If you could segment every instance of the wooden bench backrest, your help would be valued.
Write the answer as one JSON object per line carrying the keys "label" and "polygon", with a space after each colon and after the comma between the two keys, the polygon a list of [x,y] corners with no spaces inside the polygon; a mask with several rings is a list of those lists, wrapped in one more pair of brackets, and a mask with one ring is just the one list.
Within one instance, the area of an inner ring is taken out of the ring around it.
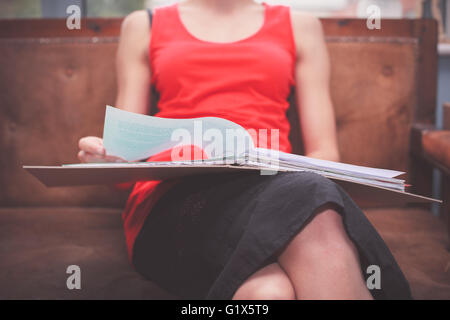
{"label": "wooden bench backrest", "polygon": [[[0,21],[0,166],[0,206],[52,206],[56,205],[105,206],[122,206],[127,194],[112,191],[106,187],[46,188],[21,168],[23,164],[52,165],[77,162],[77,140],[84,135],[101,135],[106,104],[114,104],[116,89],[114,64],[121,19],[84,19],[81,31],[68,31],[63,20],[26,20]],[[331,91],[336,113],[340,152],[343,162],[402,170],[407,170],[409,165],[409,134],[411,125],[415,122],[433,123],[434,117],[436,82],[436,23],[431,20],[383,20],[381,30],[367,30],[364,20],[323,19],[332,65]],[[294,105],[289,114],[293,129],[291,137],[295,152],[301,153],[301,139]]]}

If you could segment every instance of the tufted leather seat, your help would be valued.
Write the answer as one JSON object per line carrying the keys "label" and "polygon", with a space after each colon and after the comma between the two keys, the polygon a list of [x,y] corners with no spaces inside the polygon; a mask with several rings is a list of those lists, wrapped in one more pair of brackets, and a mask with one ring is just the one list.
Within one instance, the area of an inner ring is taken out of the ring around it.
{"label": "tufted leather seat", "polygon": [[[128,262],[120,214],[121,209],[65,207],[35,207],[31,208],[0,208],[0,284],[0,299],[172,299],[176,297],[138,275]],[[446,249],[447,236],[444,225],[426,210],[389,208],[390,209],[366,209],[365,213],[386,242],[409,281],[415,299],[450,299],[450,254]],[[73,264],[81,267],[81,290],[67,290],[66,285],[66,267]]]}

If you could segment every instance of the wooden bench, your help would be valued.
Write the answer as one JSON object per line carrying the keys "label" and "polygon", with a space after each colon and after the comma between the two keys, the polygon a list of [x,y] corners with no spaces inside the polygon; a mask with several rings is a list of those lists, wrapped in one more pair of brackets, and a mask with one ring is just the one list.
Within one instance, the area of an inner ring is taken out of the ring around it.
{"label": "wooden bench", "polygon": [[[20,20],[0,21],[0,148],[1,152],[0,191],[0,298],[62,299],[93,298],[171,298],[169,294],[139,276],[128,263],[120,214],[128,194],[103,186],[47,189],[20,167],[25,164],[51,165],[77,162],[77,140],[84,135],[101,135],[106,104],[114,104],[116,89],[114,64],[121,19],[83,19],[81,31],[66,29],[64,20]],[[434,124],[436,99],[437,57],[436,48],[437,38],[436,23],[431,20],[383,20],[381,30],[367,30],[364,20],[348,19],[324,19],[324,26],[332,62],[332,97],[336,111],[339,145],[343,162],[408,171],[407,180],[414,185],[411,191],[430,196],[432,166],[414,151],[416,146],[411,127]],[[414,298],[450,298],[449,254],[446,249],[447,238],[444,224],[431,214],[428,207],[382,208],[373,203],[360,203],[365,212],[388,244],[410,282]],[[82,272],[82,290],[69,291],[66,287],[66,267],[73,264],[80,265]],[[297,153],[302,151],[294,107],[289,113],[293,128],[291,137]]]}

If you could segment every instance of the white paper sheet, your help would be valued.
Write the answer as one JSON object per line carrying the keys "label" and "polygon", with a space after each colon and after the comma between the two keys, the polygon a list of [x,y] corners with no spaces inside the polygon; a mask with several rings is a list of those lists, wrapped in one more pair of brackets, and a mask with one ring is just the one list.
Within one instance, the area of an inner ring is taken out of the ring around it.
{"label": "white paper sheet", "polygon": [[256,155],[261,154],[268,157],[278,157],[279,160],[288,162],[292,164],[301,165],[311,165],[317,168],[325,169],[327,168],[334,169],[340,172],[345,173],[358,173],[362,175],[367,175],[375,177],[389,178],[393,178],[402,174],[405,172],[386,169],[382,169],[369,167],[360,166],[349,164],[318,159],[297,155],[287,153],[279,151],[269,150],[268,149],[256,148]]}
{"label": "white paper sheet", "polygon": [[[366,179],[393,179],[388,183],[396,183],[403,186],[403,180],[394,181],[393,178],[404,173],[400,171],[367,167],[317,159],[271,150],[254,147],[252,140],[247,131],[237,124],[221,118],[211,117],[188,119],[169,119],[138,114],[107,106],[105,118],[103,141],[107,154],[120,157],[128,161],[134,161],[144,159],[171,148],[182,145],[197,145],[205,151],[209,158],[233,157],[236,162],[240,162],[245,154],[258,157],[262,156],[271,159],[276,159],[280,163],[288,163],[289,167],[311,169],[347,176]],[[229,130],[233,135],[233,143],[227,138],[231,136]]]}
{"label": "white paper sheet", "polygon": [[[138,114],[107,106],[106,111],[103,136],[103,143],[108,155],[116,156],[129,161],[134,161],[144,159],[161,152],[180,145],[196,145],[203,149],[209,158],[214,158],[233,155],[244,152],[246,150],[254,148],[252,140],[247,131],[237,124],[221,118],[209,117],[190,119],[169,119]],[[226,143],[227,137],[230,137],[235,134],[235,143]],[[239,147],[245,149],[239,151]],[[186,139],[190,138],[190,143]]]}

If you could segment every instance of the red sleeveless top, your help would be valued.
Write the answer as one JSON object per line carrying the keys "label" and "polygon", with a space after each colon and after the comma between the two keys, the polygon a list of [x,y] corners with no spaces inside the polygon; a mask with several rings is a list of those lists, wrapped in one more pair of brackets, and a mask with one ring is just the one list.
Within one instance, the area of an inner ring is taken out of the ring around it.
{"label": "red sleeveless top", "polygon": [[[191,118],[212,116],[224,118],[239,124],[246,129],[265,129],[270,142],[270,129],[279,129],[279,150],[287,152],[292,151],[288,138],[290,127],[285,113],[289,106],[287,98],[294,83],[294,74],[296,53],[289,8],[285,6],[274,6],[263,3],[265,12],[263,25],[256,33],[241,40],[224,43],[212,42],[198,39],[187,30],[180,18],[177,4],[154,9],[150,50],[150,63],[152,74],[152,83],[160,94],[158,105],[159,111],[155,116],[169,118]],[[172,181],[143,181],[135,184],[123,213],[124,227],[130,260],[134,241],[151,209],[158,199],[176,182]],[[170,161],[170,151],[150,158],[154,161]],[[260,145],[257,140],[254,145]]]}

